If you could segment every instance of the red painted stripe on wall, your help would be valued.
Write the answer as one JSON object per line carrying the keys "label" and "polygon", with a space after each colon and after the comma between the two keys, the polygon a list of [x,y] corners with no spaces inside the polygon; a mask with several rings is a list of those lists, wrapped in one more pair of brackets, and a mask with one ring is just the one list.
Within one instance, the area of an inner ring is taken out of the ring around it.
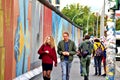
{"label": "red painted stripe on wall", "polygon": [[[31,39],[30,44],[30,55],[32,51],[31,47],[32,49],[31,45],[32,45],[31,41],[32,41],[31,37],[32,39],[32,33],[31,29],[32,25],[31,26],[32,16],[32,4],[33,3],[29,2],[28,7],[28,22],[29,20],[28,24],[30,33],[30,41]],[[30,62],[31,58],[30,60],[31,54],[28,58],[28,70],[30,70]]]}
{"label": "red painted stripe on wall", "polygon": [[52,10],[48,8],[45,6],[44,7],[44,18],[43,31],[43,40],[45,40],[45,37],[49,35],[52,35]]}
{"label": "red painted stripe on wall", "polygon": [[3,11],[4,15],[4,25],[3,23],[4,27],[4,39],[5,53],[5,79],[3,80],[12,80],[13,72],[12,74],[13,60],[13,54],[14,56],[13,51],[13,0],[2,0],[3,7],[4,13]]}
{"label": "red painted stripe on wall", "polygon": [[[19,3],[18,0],[14,0],[13,5],[13,18],[12,16],[13,20],[13,42],[15,42],[14,39],[15,41],[15,36],[16,32],[17,24],[19,13],[19,5],[18,7]],[[13,63],[12,66],[13,64],[12,70],[12,74],[13,74],[12,78],[15,78],[16,76],[16,65],[15,54],[14,56],[15,53],[13,51],[13,57],[12,55],[13,59]],[[14,44],[13,47],[14,49]]]}

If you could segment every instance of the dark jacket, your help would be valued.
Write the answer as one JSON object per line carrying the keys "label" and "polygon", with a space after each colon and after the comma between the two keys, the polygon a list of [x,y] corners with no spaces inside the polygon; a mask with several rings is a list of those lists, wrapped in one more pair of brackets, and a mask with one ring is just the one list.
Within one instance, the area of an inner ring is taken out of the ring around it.
{"label": "dark jacket", "polygon": [[[73,55],[77,54],[76,53],[76,47],[74,42],[70,40],[69,41],[69,50],[67,51],[71,54],[68,56],[68,60],[71,61],[73,60]],[[65,60],[64,59],[64,55],[61,53],[65,51],[64,46],[64,40],[63,40],[59,42],[57,47],[57,51],[60,56],[61,61]]]}
{"label": "dark jacket", "polygon": [[[39,53],[42,57],[42,63],[53,64],[53,60],[57,65],[57,59],[56,52],[55,48],[51,48],[50,45],[46,44],[46,45],[43,44],[38,51],[38,55]],[[46,50],[50,51],[48,52],[50,53],[45,53]]]}
{"label": "dark jacket", "polygon": [[80,50],[78,51],[83,50],[83,51],[88,50],[89,52],[89,54],[90,56],[93,50],[93,44],[88,40],[83,41],[81,44],[80,44],[78,49]]}

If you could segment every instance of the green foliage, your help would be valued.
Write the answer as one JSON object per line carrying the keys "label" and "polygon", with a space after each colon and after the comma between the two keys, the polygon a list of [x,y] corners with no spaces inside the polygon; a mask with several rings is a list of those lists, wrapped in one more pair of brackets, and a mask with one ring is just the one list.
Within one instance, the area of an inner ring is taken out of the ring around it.
{"label": "green foliage", "polygon": [[94,15],[95,14],[90,11],[90,7],[86,6],[83,6],[79,4],[70,4],[72,5],[67,5],[67,6],[63,8],[62,13],[69,18],[76,24],[81,27],[82,25],[83,29],[83,30],[84,35],[87,31],[86,32],[87,28],[87,20],[89,22],[88,25],[88,33],[89,31],[90,35],[93,35],[93,28],[94,28],[96,24],[95,24],[97,20],[97,17]]}
{"label": "green foliage", "polygon": [[120,18],[116,20],[116,30],[120,30]]}

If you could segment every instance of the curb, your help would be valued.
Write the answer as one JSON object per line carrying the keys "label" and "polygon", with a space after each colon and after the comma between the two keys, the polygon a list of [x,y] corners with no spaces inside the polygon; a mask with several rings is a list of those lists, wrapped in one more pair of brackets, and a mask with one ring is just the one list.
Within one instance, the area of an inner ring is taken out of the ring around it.
{"label": "curb", "polygon": [[[42,73],[42,66],[39,67],[27,72],[28,73],[25,73],[13,79],[14,80],[29,80],[39,74]],[[58,60],[58,64],[60,62],[60,58],[56,60]]]}

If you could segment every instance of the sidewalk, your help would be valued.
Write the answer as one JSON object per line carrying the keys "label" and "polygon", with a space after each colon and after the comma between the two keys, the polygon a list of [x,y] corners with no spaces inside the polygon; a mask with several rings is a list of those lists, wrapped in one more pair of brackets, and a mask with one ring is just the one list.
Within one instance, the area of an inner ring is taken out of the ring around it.
{"label": "sidewalk", "polygon": [[[80,70],[79,66],[80,66],[79,62],[79,58],[74,58],[74,62],[73,60],[70,76],[70,80],[84,80],[83,76],[82,78],[80,74]],[[62,80],[61,75],[62,77],[61,71],[61,67],[59,63],[58,66],[53,68],[52,74],[51,75],[51,79],[54,80]],[[94,76],[94,68],[92,64],[90,66],[90,73],[89,80],[105,80],[105,77],[99,76]],[[44,80],[42,78],[42,74],[40,74],[35,77],[30,80]],[[117,79],[116,78],[116,80],[117,80]]]}
{"label": "sidewalk", "polygon": [[116,61],[116,70],[115,75],[116,73],[115,80],[120,80],[120,61]]}

